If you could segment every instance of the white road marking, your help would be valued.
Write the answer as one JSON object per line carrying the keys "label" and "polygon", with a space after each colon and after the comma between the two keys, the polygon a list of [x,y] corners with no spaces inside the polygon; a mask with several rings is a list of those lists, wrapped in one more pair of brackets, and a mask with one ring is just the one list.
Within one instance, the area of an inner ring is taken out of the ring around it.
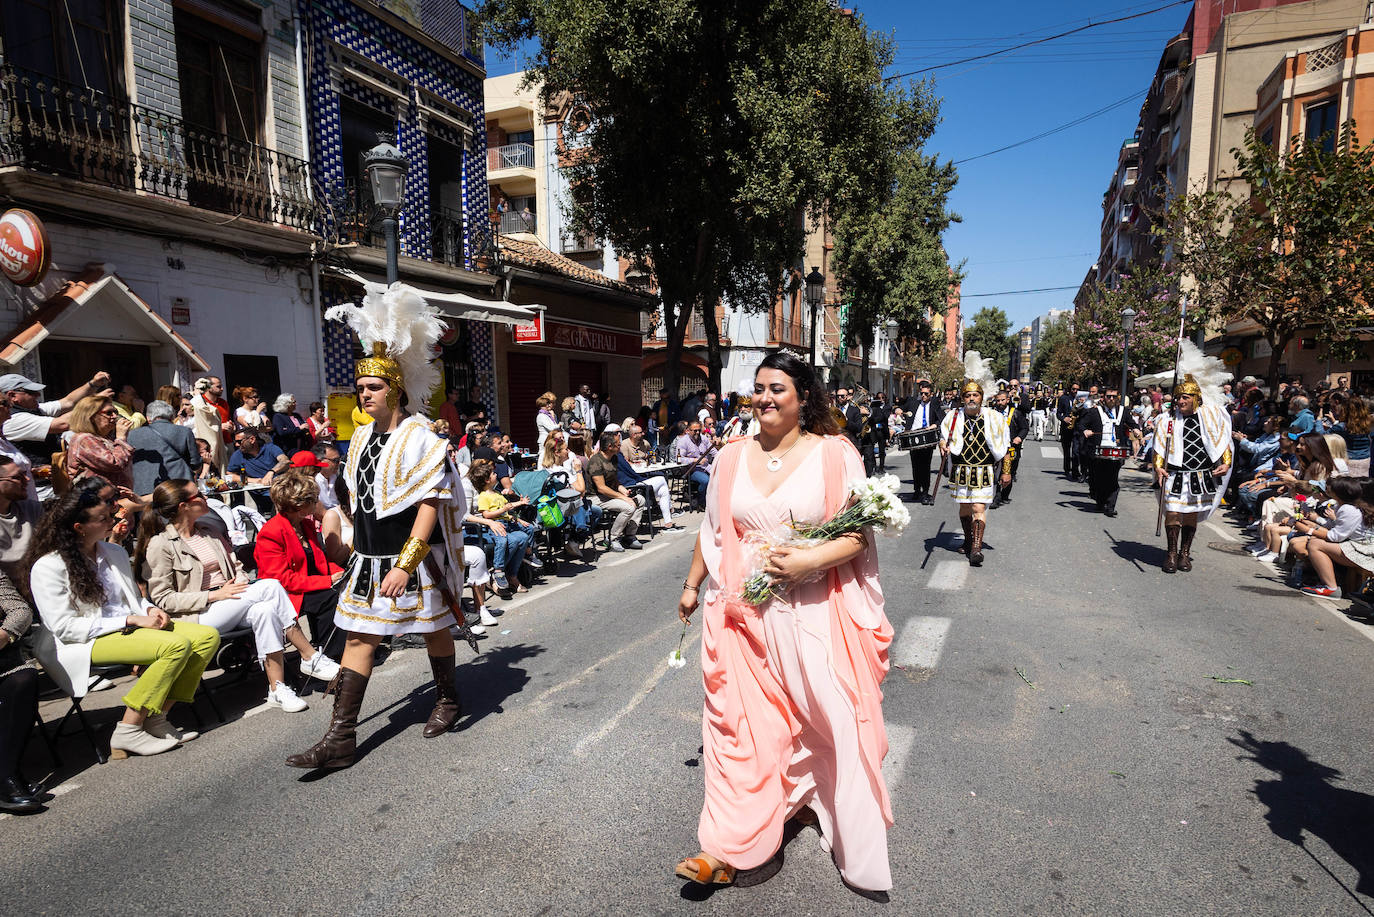
{"label": "white road marking", "polygon": [[508,603],[503,603],[497,606],[506,612],[519,608],[529,603],[548,596],[573,584],[576,580],[569,580],[549,586],[544,586]]}
{"label": "white road marking", "polygon": [[[598,568],[609,568],[624,564],[668,547],[672,542],[657,542],[658,537],[672,538],[674,536],[656,536],[656,542],[633,553],[626,551],[630,556],[622,557],[612,561],[598,564]],[[683,543],[692,544],[690,540],[685,542],[681,539],[677,539],[677,543]]]}
{"label": "white road marking", "polygon": [[81,784],[74,782],[69,782],[47,789],[55,796],[61,796],[80,788]]}
{"label": "white road marking", "polygon": [[1213,532],[1228,541],[1235,542],[1242,540],[1224,529],[1209,521],[1204,521],[1203,524]]}
{"label": "white road marking", "polygon": [[915,667],[932,670],[937,664],[952,622],[949,617],[919,616],[909,620],[904,626],[891,656],[895,663],[904,667]]}
{"label": "white road marking", "polygon": [[584,681],[597,672],[605,665],[625,654],[639,649],[645,644],[662,640],[665,645],[670,645],[667,638],[670,631],[677,631],[681,626],[677,621],[673,620],[629,643],[596,661],[576,675],[545,690],[531,702],[531,706],[540,704],[553,695]]}
{"label": "white road marking", "polygon": [[938,562],[927,584],[927,588],[935,590],[948,591],[954,591],[962,587],[967,577],[969,568],[966,561],[947,560]]}
{"label": "white road marking", "polygon": [[882,765],[883,774],[889,793],[900,781],[904,773],[906,761],[914,747],[916,733],[915,728],[887,723],[886,730],[889,747],[888,753]]}
{"label": "white road marking", "polygon": [[1056,446],[1042,446],[1040,448],[1042,458],[1051,459],[1062,459],[1063,453],[1061,448]]}
{"label": "white road marking", "polygon": [[655,668],[651,675],[623,707],[601,725],[597,730],[581,739],[573,750],[576,757],[584,757],[594,745],[604,738],[649,695],[666,673],[670,671],[666,653],[663,659]]}
{"label": "white road marking", "polygon": [[273,707],[265,702],[242,713],[242,719],[246,719],[268,711]]}
{"label": "white road marking", "polygon": [[1374,642],[1374,627],[1351,620],[1338,606],[1334,598],[1326,598],[1305,593],[1298,593],[1313,600],[1319,606],[1338,619],[1343,622],[1368,639]]}

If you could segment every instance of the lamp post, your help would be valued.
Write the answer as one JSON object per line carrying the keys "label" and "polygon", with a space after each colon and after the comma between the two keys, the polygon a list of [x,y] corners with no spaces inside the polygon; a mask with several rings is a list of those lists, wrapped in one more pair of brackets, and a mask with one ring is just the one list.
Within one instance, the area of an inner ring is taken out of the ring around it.
{"label": "lamp post", "polygon": [[404,202],[404,188],[408,162],[402,153],[392,142],[392,134],[378,133],[379,143],[368,151],[364,158],[364,168],[368,177],[374,204],[381,209],[384,216],[382,223],[386,250],[386,278],[388,285],[398,281],[398,264],[399,248],[397,215]]}
{"label": "lamp post", "polygon": [[810,319],[810,350],[809,361],[814,372],[816,368],[816,352],[817,312],[823,302],[825,294],[825,278],[817,266],[813,266],[810,272],[805,278],[805,299],[809,309]]}
{"label": "lamp post", "polygon": [[1136,312],[1128,306],[1121,314],[1122,326],[1124,334],[1123,343],[1123,364],[1121,384],[1121,401],[1123,405],[1128,403],[1128,394],[1127,390],[1130,334],[1133,328]]}
{"label": "lamp post", "polygon": [[887,376],[887,383],[885,389],[887,406],[892,405],[894,396],[893,385],[893,378],[895,373],[898,350],[898,323],[894,320],[889,320],[886,324],[886,340],[888,348],[888,360],[889,366]]}

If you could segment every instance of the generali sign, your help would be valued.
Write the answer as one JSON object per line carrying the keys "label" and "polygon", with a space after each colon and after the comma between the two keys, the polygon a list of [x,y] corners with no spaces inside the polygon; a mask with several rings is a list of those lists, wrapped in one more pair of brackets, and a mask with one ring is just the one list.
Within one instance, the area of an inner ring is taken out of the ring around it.
{"label": "generali sign", "polygon": [[544,344],[544,315],[543,311],[537,311],[532,323],[514,326],[513,332],[515,342],[522,344]]}
{"label": "generali sign", "polygon": [[11,209],[0,215],[0,272],[13,283],[20,286],[33,286],[42,280],[49,267],[50,247],[45,228],[39,218],[27,210]]}
{"label": "generali sign", "polygon": [[[642,357],[642,338],[639,334],[609,330],[549,320],[541,314],[542,345],[588,353],[634,357]],[[515,340],[519,343],[526,343],[521,338],[522,328],[518,325],[515,329]]]}

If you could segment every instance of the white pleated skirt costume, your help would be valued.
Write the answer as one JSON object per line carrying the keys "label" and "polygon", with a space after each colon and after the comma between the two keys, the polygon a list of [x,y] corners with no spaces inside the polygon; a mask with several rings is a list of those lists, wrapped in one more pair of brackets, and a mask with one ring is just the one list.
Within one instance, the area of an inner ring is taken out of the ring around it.
{"label": "white pleated skirt costume", "polygon": [[[1163,485],[1164,507],[1166,512],[1188,514],[1200,521],[1207,518],[1218,506],[1226,489],[1231,472],[1231,424],[1228,412],[1204,403],[1191,415],[1176,413],[1160,418],[1156,425],[1153,454],[1166,458],[1165,479]],[[1222,464],[1229,466],[1226,475],[1219,477],[1213,473],[1213,467]]]}
{"label": "white pleated skirt costume", "polygon": [[[984,407],[978,416],[970,421],[962,409],[954,410],[940,423],[940,439],[950,450],[947,467],[950,491],[957,504],[987,504],[993,502],[999,462],[1007,454],[1009,433],[1006,417],[994,410]],[[966,437],[966,431],[972,434]]]}
{"label": "white pleated skirt costume", "polygon": [[368,549],[368,516],[381,521],[404,515],[425,500],[438,501],[438,528],[443,544],[431,543],[431,553],[454,599],[462,595],[464,573],[462,520],[466,512],[465,494],[447,457],[447,443],[435,435],[422,418],[410,416],[391,434],[378,434],[373,423],[362,427],[352,443],[344,469],[354,509],[355,547],[336,608],[335,623],[349,632],[381,636],[433,632],[458,624],[426,562],[412,574],[402,595],[393,599],[379,595],[380,583],[393,568],[409,531],[386,540],[386,550]]}

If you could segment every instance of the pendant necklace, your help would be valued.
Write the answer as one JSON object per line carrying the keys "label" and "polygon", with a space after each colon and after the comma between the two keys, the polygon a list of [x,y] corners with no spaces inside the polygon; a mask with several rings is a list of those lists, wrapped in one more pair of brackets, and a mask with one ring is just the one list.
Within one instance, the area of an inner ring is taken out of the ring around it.
{"label": "pendant necklace", "polygon": [[791,447],[779,455],[773,456],[766,452],[764,454],[769,457],[765,468],[770,472],[776,473],[782,468],[782,459],[796,447],[804,437],[805,433],[801,433]]}

